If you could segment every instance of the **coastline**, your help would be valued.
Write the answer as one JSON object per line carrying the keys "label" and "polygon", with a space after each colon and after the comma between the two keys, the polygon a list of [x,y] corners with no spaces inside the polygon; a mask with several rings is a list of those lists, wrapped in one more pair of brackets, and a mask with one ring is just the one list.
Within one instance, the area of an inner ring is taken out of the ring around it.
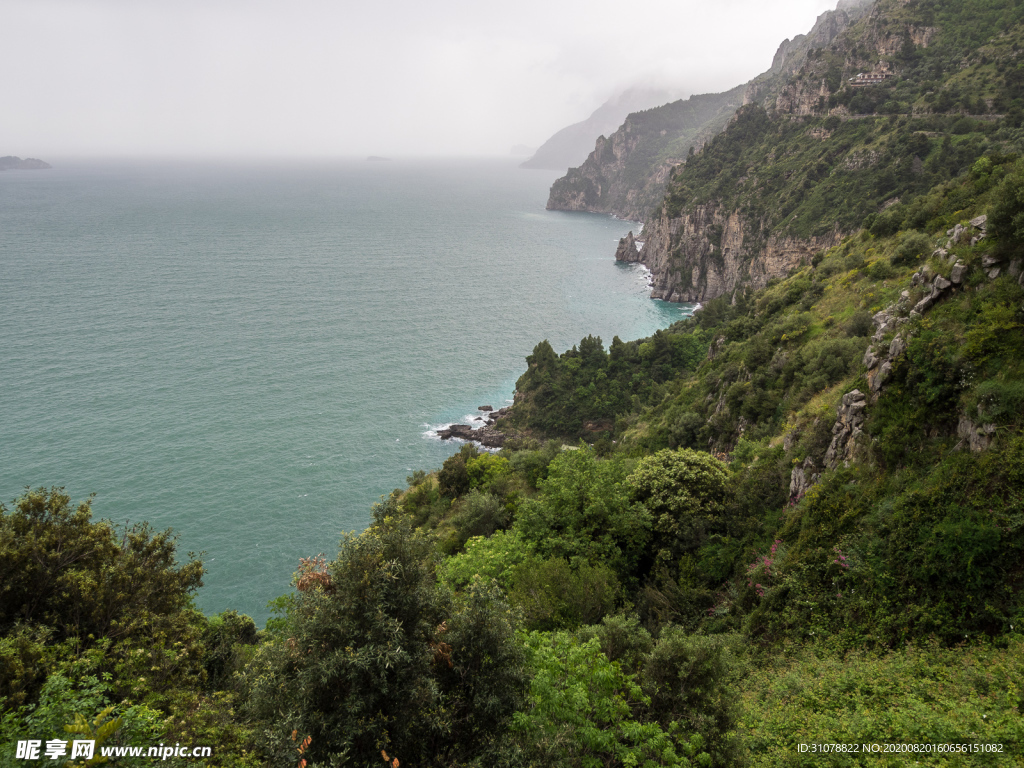
{"label": "coastline", "polygon": [[506,406],[495,411],[490,405],[477,407],[483,415],[475,417],[474,421],[482,422],[480,426],[475,427],[471,424],[463,423],[453,423],[441,428],[436,431],[437,437],[443,441],[454,440],[474,443],[489,449],[500,449],[511,436],[506,433],[494,428],[495,424],[509,414],[511,406]]}

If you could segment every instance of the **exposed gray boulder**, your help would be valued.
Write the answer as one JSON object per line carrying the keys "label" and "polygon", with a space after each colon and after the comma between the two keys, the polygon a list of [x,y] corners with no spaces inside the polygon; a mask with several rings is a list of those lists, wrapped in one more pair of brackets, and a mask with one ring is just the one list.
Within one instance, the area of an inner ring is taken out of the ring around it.
{"label": "exposed gray boulder", "polygon": [[865,420],[866,396],[856,389],[844,395],[840,404],[837,408],[837,419],[832,430],[833,437],[824,459],[825,466],[830,469],[834,469],[839,466],[840,462],[847,464],[854,458],[857,440],[862,433],[862,426]]}
{"label": "exposed gray boulder", "polygon": [[890,345],[888,355],[889,359],[891,360],[896,358],[903,354],[906,350],[908,345],[901,335],[897,335],[893,339]]}
{"label": "exposed gray boulder", "polygon": [[966,444],[970,451],[977,453],[985,450],[991,445],[996,428],[994,424],[977,425],[965,416],[961,416],[958,423],[957,434],[961,439],[956,447],[961,448]]}
{"label": "exposed gray boulder", "polygon": [[800,498],[806,493],[809,488],[817,482],[820,476],[815,470],[816,468],[814,463],[810,457],[807,457],[802,464],[795,467],[791,470],[790,498],[796,500]]}
{"label": "exposed gray boulder", "polygon": [[968,269],[968,266],[959,261],[957,261],[953,266],[950,279],[953,284],[960,285],[963,281]]}
{"label": "exposed gray boulder", "polygon": [[892,371],[892,363],[886,360],[875,371],[869,371],[868,376],[869,386],[874,399],[876,399],[881,390]]}
{"label": "exposed gray boulder", "polygon": [[931,307],[934,302],[934,298],[929,295],[917,302],[911,311],[911,317],[916,313],[919,315],[924,313]]}
{"label": "exposed gray boulder", "polygon": [[714,360],[716,356],[720,353],[724,346],[725,342],[725,338],[720,336],[713,341],[709,346],[707,357],[708,360]]}

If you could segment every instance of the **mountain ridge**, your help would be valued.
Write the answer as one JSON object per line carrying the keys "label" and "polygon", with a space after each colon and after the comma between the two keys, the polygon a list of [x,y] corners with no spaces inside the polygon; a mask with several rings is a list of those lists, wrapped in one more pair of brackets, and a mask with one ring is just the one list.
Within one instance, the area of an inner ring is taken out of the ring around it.
{"label": "mountain ridge", "polygon": [[[642,249],[623,241],[616,258],[645,264],[654,272],[652,297],[677,301],[706,301],[748,285],[761,288],[773,277],[782,277],[851,232],[895,219],[907,201],[962,172],[987,151],[1010,151],[1019,144],[1021,86],[1008,68],[1016,66],[1016,50],[1024,36],[1014,7],[993,10],[985,24],[989,37],[964,47],[965,12],[952,3],[904,3],[882,0],[844,27],[841,14],[819,20],[818,29],[826,28],[825,38],[841,26],[826,47],[816,47],[814,36],[805,41],[797,65],[790,44],[780,46],[783,70],[748,85],[745,103],[724,131],[670,175],[662,205],[648,219]],[[865,87],[855,83],[857,73],[880,72],[879,83]]]}
{"label": "mountain ridge", "polygon": [[649,108],[678,98],[678,94],[668,89],[648,88],[634,86],[610,98],[599,107],[586,119],[561,129],[544,142],[529,158],[520,164],[520,168],[529,169],[561,170],[581,164],[590,152],[596,138],[612,133],[630,113]]}

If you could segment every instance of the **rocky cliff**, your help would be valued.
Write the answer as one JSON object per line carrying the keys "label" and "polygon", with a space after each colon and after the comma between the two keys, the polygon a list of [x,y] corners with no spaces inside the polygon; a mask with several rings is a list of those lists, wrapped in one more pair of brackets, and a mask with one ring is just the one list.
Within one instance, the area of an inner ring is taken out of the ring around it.
{"label": "rocky cliff", "polygon": [[871,2],[840,2],[836,9],[821,14],[808,34],[783,41],[777,50],[770,69],[749,82],[744,93],[743,104],[760,103],[765,109],[775,109],[790,114],[811,114],[817,106],[843,84],[831,58],[822,55],[830,45],[857,20],[869,13]]}
{"label": "rocky cliff", "polygon": [[[983,68],[992,52],[964,57],[953,36],[942,37],[931,10],[898,0],[881,0],[870,6],[846,5],[820,16],[810,34],[782,42],[770,70],[744,87],[743,105],[726,128],[683,166],[669,170],[664,201],[646,221],[643,243],[621,242],[616,259],[644,263],[653,273],[652,297],[673,301],[706,301],[744,286],[763,287],[771,278],[783,276],[897,204],[956,174],[970,159],[942,158],[941,137],[961,118],[965,97],[958,82],[975,68]],[[595,150],[595,161],[610,153],[621,167],[628,144],[622,130]],[[850,82],[860,71],[881,74],[879,86],[855,88]],[[946,92],[962,94],[941,119],[937,117]],[[930,124],[917,124],[895,116],[928,111]],[[587,196],[578,194],[571,202],[590,211]]]}
{"label": "rocky cliff", "polygon": [[756,228],[740,213],[709,204],[697,206],[693,211],[671,219],[664,211],[644,228],[642,245],[635,240],[632,232],[622,239],[616,254],[616,260],[642,263],[653,272],[652,298],[676,302],[702,302],[731,292],[741,286],[764,287],[770,279],[784,277],[799,265],[809,263],[814,254],[837,244],[842,237],[838,231],[803,239],[772,233],[765,242],[757,245],[757,258],[750,258],[749,231]]}
{"label": "rocky cliff", "polygon": [[547,204],[548,210],[585,211],[613,214],[622,218],[641,220],[660,202],[672,168],[684,162],[691,148],[698,148],[709,138],[723,129],[742,102],[744,85],[725,93],[700,95],[629,115],[615,133],[598,138],[594,149],[581,166],[571,169],[552,186]]}
{"label": "rocky cliff", "polygon": [[770,69],[753,80],[724,93],[700,95],[645,111],[630,114],[615,132],[597,139],[594,150],[580,167],[572,168],[551,187],[547,209],[608,213],[627,219],[644,220],[657,208],[673,169],[685,162],[691,150],[699,151],[706,141],[723,130],[740,105],[765,102],[765,106],[774,108],[777,100],[784,108],[789,102],[812,105],[828,93],[820,83],[813,95],[804,92],[805,85],[793,93],[785,92],[786,86],[806,64],[809,53],[826,47],[855,20],[867,12],[865,2],[846,2],[834,11],[823,13],[809,33],[783,42],[775,55]]}

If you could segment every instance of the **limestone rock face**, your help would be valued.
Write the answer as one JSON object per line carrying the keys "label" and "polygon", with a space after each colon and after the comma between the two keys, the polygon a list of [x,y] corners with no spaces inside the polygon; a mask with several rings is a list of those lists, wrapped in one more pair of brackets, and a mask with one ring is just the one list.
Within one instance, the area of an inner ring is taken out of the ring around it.
{"label": "limestone rock face", "polygon": [[962,283],[968,267],[958,260],[952,268],[951,277],[951,282],[956,285],[960,285]]}
{"label": "limestone rock face", "polygon": [[876,368],[868,371],[868,379],[869,385],[873,398],[877,397],[892,371],[892,364],[889,360],[885,360]]}
{"label": "limestone rock face", "polygon": [[728,212],[715,205],[696,206],[692,213],[684,213],[677,218],[669,218],[665,213],[644,228],[645,243],[637,258],[627,259],[641,262],[652,271],[652,298],[678,302],[703,302],[728,293],[741,286],[749,285],[756,289],[763,288],[771,278],[786,276],[796,267],[809,262],[815,253],[837,244],[842,239],[839,232],[803,240],[772,235],[757,253],[747,253],[745,232],[751,224],[739,212]]}
{"label": "limestone rock face", "polygon": [[633,263],[641,261],[641,254],[632,231],[629,231],[626,236],[620,239],[615,255],[615,260],[629,263]]}
{"label": "limestone rock face", "polygon": [[803,496],[811,486],[818,482],[820,475],[814,470],[816,469],[812,459],[807,457],[801,465],[794,467],[791,473],[790,494],[791,499],[796,500]]}
{"label": "limestone rock face", "polygon": [[837,419],[832,430],[833,437],[824,459],[825,466],[830,469],[836,469],[841,462],[847,465],[854,457],[857,441],[862,433],[862,427],[866,417],[865,412],[867,405],[865,394],[856,389],[844,395],[840,404],[837,409]]}

